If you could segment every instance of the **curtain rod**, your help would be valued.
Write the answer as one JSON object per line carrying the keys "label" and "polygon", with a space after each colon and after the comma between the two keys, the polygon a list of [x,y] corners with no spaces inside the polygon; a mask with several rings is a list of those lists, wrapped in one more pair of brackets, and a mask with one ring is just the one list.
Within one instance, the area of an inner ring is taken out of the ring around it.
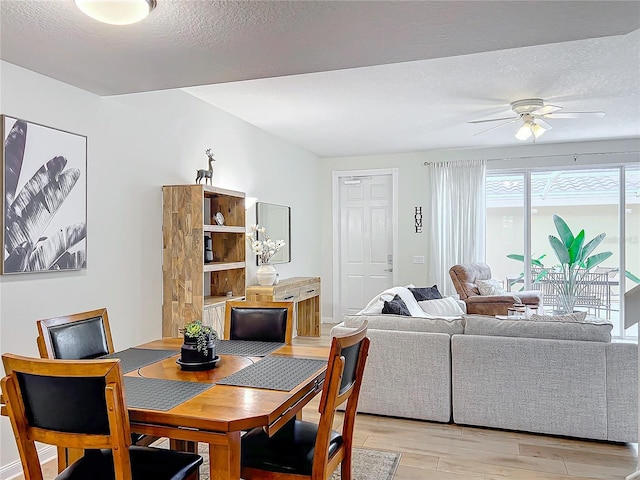
{"label": "curtain rod", "polygon": [[[567,154],[540,155],[534,156],[519,156],[484,159],[487,161],[512,160],[531,159],[562,157],[573,156],[575,161],[579,156],[604,155],[611,155],[615,154],[620,155],[635,154],[639,154],[640,152],[636,151],[620,151],[616,152],[592,152],[588,153],[572,154],[567,153]],[[431,163],[435,163],[438,161],[426,161],[422,164],[425,166]]]}

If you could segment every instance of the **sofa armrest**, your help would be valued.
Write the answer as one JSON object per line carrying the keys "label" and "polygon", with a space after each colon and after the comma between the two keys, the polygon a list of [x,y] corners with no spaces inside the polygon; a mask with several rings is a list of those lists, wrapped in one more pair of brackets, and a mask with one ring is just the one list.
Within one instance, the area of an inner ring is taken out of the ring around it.
{"label": "sofa armrest", "polygon": [[605,344],[607,367],[606,379],[607,397],[607,440],[618,442],[629,442],[634,443],[638,441],[638,345],[634,343],[620,343],[615,342]]}
{"label": "sofa armrest", "polygon": [[371,341],[357,408],[358,412],[389,416],[441,422],[449,422],[451,418],[451,368],[450,335],[442,333],[409,332],[369,329],[367,335]]}
{"label": "sofa armrest", "polygon": [[342,322],[338,324],[331,328],[330,333],[330,338],[333,338],[335,336],[340,336],[347,335],[351,333],[357,329],[355,328],[346,327],[344,322]]}
{"label": "sofa armrest", "polygon": [[469,297],[465,300],[468,306],[470,304],[487,303],[503,303],[508,304],[511,306],[515,303],[519,302],[520,298],[514,294],[512,295],[509,294],[505,295],[491,295],[473,296]]}
{"label": "sofa armrest", "polygon": [[515,304],[513,303],[520,303],[520,299],[515,295],[490,295],[486,296],[472,296],[465,299],[467,306],[467,314],[491,315],[507,315],[507,310]]}
{"label": "sofa armrest", "polygon": [[541,308],[542,304],[542,295],[541,291],[537,290],[529,290],[527,291],[520,291],[515,293],[522,303],[528,305],[536,305]]}

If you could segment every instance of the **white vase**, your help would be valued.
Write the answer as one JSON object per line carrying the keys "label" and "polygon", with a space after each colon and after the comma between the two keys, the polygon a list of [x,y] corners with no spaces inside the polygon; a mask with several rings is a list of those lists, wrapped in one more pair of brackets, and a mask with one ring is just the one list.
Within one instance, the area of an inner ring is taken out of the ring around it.
{"label": "white vase", "polygon": [[263,264],[258,267],[256,273],[259,285],[266,286],[273,285],[277,277],[277,273],[275,267],[270,264]]}

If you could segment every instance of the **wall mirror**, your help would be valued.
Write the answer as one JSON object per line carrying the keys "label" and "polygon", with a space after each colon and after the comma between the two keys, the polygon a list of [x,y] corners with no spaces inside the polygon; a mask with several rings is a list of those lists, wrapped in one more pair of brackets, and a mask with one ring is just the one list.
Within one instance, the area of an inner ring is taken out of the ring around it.
{"label": "wall mirror", "polygon": [[[291,261],[290,217],[290,207],[262,202],[256,202],[256,223],[260,226],[266,228],[266,233],[271,239],[276,240],[283,239],[286,244],[282,250],[273,256],[270,263],[276,264],[283,263],[287,263]],[[257,264],[259,265],[259,259]]]}

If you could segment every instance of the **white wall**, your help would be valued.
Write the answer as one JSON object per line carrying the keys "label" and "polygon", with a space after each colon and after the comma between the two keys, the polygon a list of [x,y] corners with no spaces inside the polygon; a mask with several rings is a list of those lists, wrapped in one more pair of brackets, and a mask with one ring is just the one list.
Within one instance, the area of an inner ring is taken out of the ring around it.
{"label": "white wall", "polygon": [[[0,276],[0,351],[37,356],[35,320],[107,306],[116,350],[161,337],[162,184],[194,183],[196,170],[207,166],[206,148],[211,148],[215,156],[213,185],[243,191],[261,201],[291,206],[292,233],[292,263],[276,266],[281,276],[320,275],[320,237],[317,230],[308,228],[308,218],[318,211],[318,157],[268,134],[181,91],[167,91],[103,98],[9,64],[0,64],[0,113],[88,136],[88,270],[79,272]],[[19,459],[9,423],[4,416],[0,421],[1,438],[0,465],[4,467]],[[247,283],[255,283],[255,262],[249,251]],[[256,222],[254,208],[248,212],[247,223]]]}
{"label": "white wall", "polygon": [[[588,165],[639,161],[640,138],[626,140],[572,143],[562,144],[528,144],[515,147],[432,151],[374,156],[327,158],[322,160],[320,168],[320,201],[323,206],[320,231],[322,236],[322,312],[326,321],[341,321],[341,319],[331,319],[333,298],[332,237],[332,172],[337,171],[382,168],[398,168],[398,196],[399,254],[393,265],[398,273],[398,284],[433,285],[433,279],[427,278],[427,264],[413,264],[413,256],[429,256],[426,247],[430,227],[423,223],[422,233],[415,233],[414,222],[415,207],[422,206],[424,214],[427,208],[426,172],[424,162],[484,159],[488,160],[488,169],[502,169],[567,165]],[[635,152],[635,155],[585,155],[589,153],[603,153],[607,152]]]}

